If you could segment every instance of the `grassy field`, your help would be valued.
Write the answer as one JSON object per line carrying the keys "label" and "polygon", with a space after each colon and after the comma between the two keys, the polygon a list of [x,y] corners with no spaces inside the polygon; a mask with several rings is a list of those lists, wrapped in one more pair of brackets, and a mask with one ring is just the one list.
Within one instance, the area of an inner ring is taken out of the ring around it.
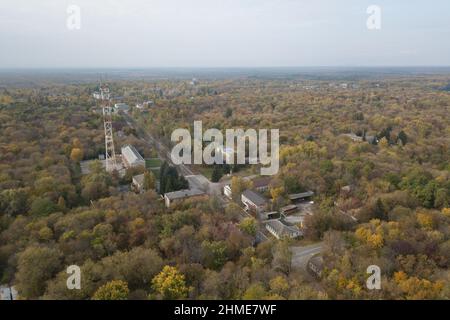
{"label": "grassy field", "polygon": [[[242,168],[237,172],[233,172],[232,176],[237,176],[244,177],[252,175],[259,174],[260,170],[259,171],[259,166],[250,166]],[[212,174],[214,166],[207,166],[195,165],[190,167],[195,171],[193,172],[204,175],[207,179],[211,181]]]}
{"label": "grassy field", "polygon": [[162,162],[161,161],[159,158],[150,158],[145,160],[146,164],[146,168],[149,168],[160,167]]}
{"label": "grassy field", "polygon": [[258,175],[260,172],[260,165],[255,165],[251,166],[248,166],[243,168],[238,171],[233,173],[233,176],[245,177],[247,176],[254,175]]}
{"label": "grassy field", "polygon": [[212,174],[213,170],[213,166],[206,166],[196,165],[198,166],[194,166],[194,171],[195,171],[203,175],[209,180],[211,181]]}

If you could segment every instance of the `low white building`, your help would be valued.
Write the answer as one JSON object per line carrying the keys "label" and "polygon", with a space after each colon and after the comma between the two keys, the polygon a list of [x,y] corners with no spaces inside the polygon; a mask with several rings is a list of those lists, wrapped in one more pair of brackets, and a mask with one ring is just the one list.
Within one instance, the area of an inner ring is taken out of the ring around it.
{"label": "low white building", "polygon": [[313,256],[307,263],[307,269],[311,274],[317,278],[321,278],[323,270],[323,260],[322,256],[318,256],[317,254],[317,256]]}
{"label": "low white building", "polygon": [[144,174],[140,174],[140,175],[133,176],[132,180],[132,184],[136,191],[140,192],[141,193],[145,191],[144,188],[144,180],[145,182]]}
{"label": "low white building", "polygon": [[131,145],[126,145],[121,148],[122,158],[125,168],[141,166],[145,167],[145,161],[143,158],[135,148]]}
{"label": "low white building", "polygon": [[164,199],[166,207],[168,208],[175,203],[183,200],[189,198],[204,196],[205,194],[204,192],[198,189],[183,189],[185,190],[181,190],[167,193],[164,194]]}
{"label": "low white building", "polygon": [[308,192],[304,192],[295,194],[289,194],[288,196],[290,201],[294,203],[308,201],[314,196],[314,192],[312,191],[306,191]]}
{"label": "low white building", "polygon": [[291,238],[296,238],[301,236],[303,234],[297,226],[291,226],[286,224],[280,220],[270,220],[265,223],[266,228],[272,235],[278,239],[281,239],[286,237]]}
{"label": "low white building", "polygon": [[114,106],[115,111],[117,112],[121,111],[127,113],[129,110],[129,106],[127,104],[123,103],[116,103]]}
{"label": "low white building", "polygon": [[263,196],[256,192],[248,189],[243,192],[241,196],[241,200],[244,205],[246,210],[249,211],[255,211],[256,213],[260,213],[266,210],[267,201]]}

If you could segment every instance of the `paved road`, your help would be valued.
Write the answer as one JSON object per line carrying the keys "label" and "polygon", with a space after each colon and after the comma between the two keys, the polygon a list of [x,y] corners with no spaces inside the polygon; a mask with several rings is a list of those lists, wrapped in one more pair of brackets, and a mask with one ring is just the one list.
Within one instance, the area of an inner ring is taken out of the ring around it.
{"label": "paved road", "polygon": [[[149,134],[147,130],[139,125],[136,121],[127,114],[124,114],[124,116],[128,125],[135,128],[138,135],[146,141],[152,143],[155,147],[159,157],[164,160],[175,166],[171,159],[171,154],[167,147],[165,146],[159,141]],[[176,165],[177,169],[179,169],[181,174],[184,176],[191,175],[195,175],[189,168],[184,165]]]}
{"label": "paved road", "polygon": [[210,181],[204,176],[199,174],[194,174],[185,164],[176,165],[172,162],[171,157],[171,153],[169,149],[162,143],[158,140],[153,137],[146,129],[141,126],[132,118],[126,114],[124,116],[128,125],[136,129],[136,131],[140,137],[144,139],[147,142],[151,142],[154,146],[157,152],[159,158],[167,161],[171,165],[177,168],[178,172],[185,177],[188,181],[191,188],[196,188],[204,191],[209,194],[214,195],[220,195],[224,185],[224,183],[214,183]]}
{"label": "paved road", "polygon": [[306,246],[291,247],[292,254],[292,258],[291,262],[292,268],[299,268],[304,270],[306,269],[306,265],[309,259],[316,254],[320,253],[322,250],[323,243],[321,242],[319,243],[318,243]]}

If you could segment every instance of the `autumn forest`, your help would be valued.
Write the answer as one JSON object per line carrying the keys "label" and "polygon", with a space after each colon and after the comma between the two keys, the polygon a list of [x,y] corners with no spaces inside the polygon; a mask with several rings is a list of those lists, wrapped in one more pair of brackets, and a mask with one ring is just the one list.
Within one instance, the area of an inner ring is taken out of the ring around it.
{"label": "autumn forest", "polygon": [[[106,171],[99,156],[105,153],[103,116],[93,93],[99,90],[99,82],[91,79],[57,81],[44,76],[31,83],[0,81],[0,285],[13,286],[21,299],[436,299],[450,299],[450,95],[448,74],[399,74],[392,75],[324,75],[313,77],[299,74],[281,75],[244,75],[126,79],[112,77],[106,81],[116,102],[126,103],[130,110],[113,114],[114,141],[117,154],[123,145],[133,145],[147,162],[146,168],[128,168],[123,173]],[[280,169],[261,193],[268,201],[268,212],[278,212],[292,204],[290,195],[310,191],[314,193],[311,208],[298,226],[303,236],[276,238],[267,232],[257,215],[243,217],[240,193],[253,187],[248,177],[258,177],[260,168],[249,165],[229,167],[194,165],[188,169],[207,178],[215,185],[231,184],[233,196],[229,200],[222,194],[206,194],[200,199],[186,199],[168,207],[163,200],[164,193],[187,188],[188,182],[161,155],[161,148],[172,148],[171,134],[176,127],[192,130],[194,120],[202,120],[204,128],[280,129]],[[320,244],[321,272],[319,277],[296,265],[294,248]],[[381,290],[369,290],[366,285],[367,266],[377,265],[381,271]],[[81,290],[68,290],[66,268],[75,264],[81,268]],[[144,191],[138,192],[130,187],[135,176],[144,173]]]}

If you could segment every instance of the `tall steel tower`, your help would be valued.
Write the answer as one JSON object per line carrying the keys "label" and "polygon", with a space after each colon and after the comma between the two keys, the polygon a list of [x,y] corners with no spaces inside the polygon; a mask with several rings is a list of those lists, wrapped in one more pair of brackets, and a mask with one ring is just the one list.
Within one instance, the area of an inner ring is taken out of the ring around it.
{"label": "tall steel tower", "polygon": [[104,124],[105,136],[105,151],[106,171],[110,172],[118,168],[117,167],[113,138],[112,115],[112,108],[110,104],[110,92],[107,86],[101,85],[100,87],[101,103],[103,111]]}

